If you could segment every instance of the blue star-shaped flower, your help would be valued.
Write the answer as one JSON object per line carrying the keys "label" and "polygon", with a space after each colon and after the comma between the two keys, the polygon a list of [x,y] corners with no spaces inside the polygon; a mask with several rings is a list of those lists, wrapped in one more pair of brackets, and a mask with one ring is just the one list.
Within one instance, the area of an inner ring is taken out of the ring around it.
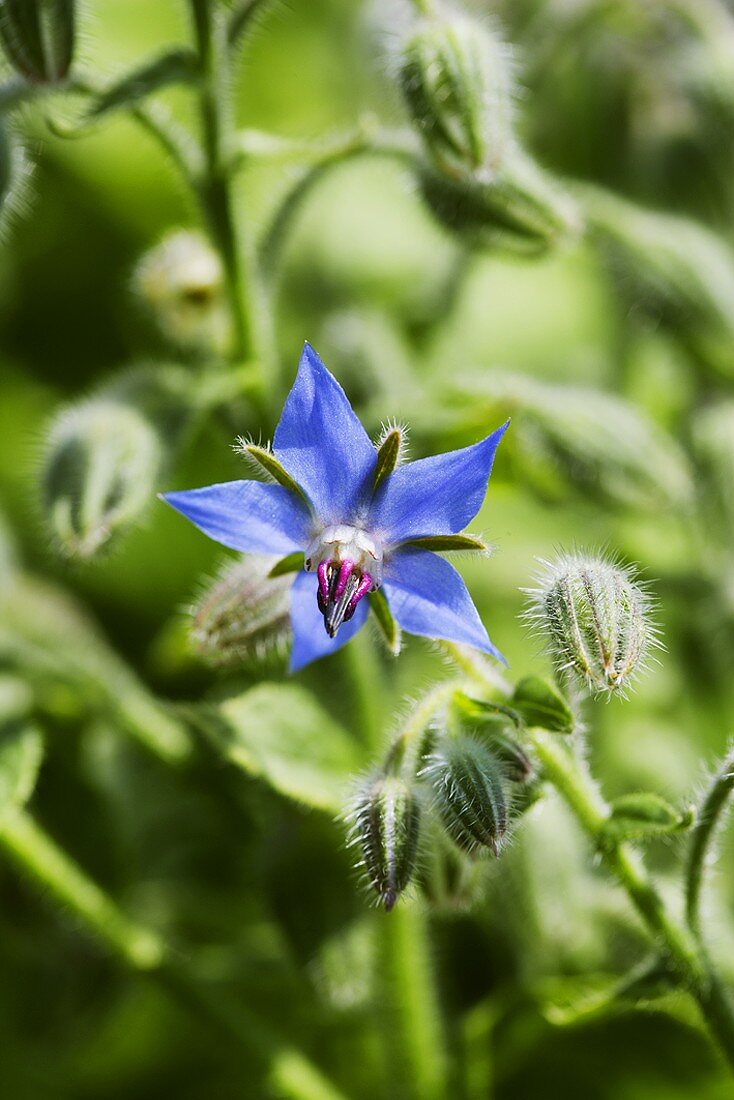
{"label": "blue star-shaped flower", "polygon": [[479,510],[485,494],[494,456],[507,424],[473,446],[394,467],[394,461],[386,469],[342,389],[310,346],[306,343],[293,388],[288,396],[273,441],[273,466],[280,472],[279,485],[243,480],[166,494],[163,498],[211,538],[239,552],[278,555],[304,554],[304,567],[295,576],[291,598],[292,640],[291,671],[339,649],[359,631],[368,617],[369,593],[381,589],[399,626],[409,633],[467,644],[504,659],[490,641],[460,574],[431,548],[431,540],[460,533]]}

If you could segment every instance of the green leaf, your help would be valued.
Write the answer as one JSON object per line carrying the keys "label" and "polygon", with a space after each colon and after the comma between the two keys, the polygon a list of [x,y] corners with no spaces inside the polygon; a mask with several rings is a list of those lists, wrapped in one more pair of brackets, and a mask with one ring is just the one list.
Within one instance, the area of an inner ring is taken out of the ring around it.
{"label": "green leaf", "polygon": [[196,52],[187,48],[177,48],[146,62],[139,67],[120,78],[104,91],[95,97],[85,116],[90,121],[114,110],[131,107],[151,94],[172,84],[190,84],[197,78],[199,69]]}
{"label": "green leaf", "polygon": [[601,841],[615,843],[627,840],[643,839],[680,832],[688,829],[695,823],[695,809],[691,806],[681,812],[656,793],[650,792],[637,792],[621,796],[612,802],[609,817],[601,828]]}
{"label": "green leaf", "polygon": [[394,428],[387,432],[378,449],[377,458],[373,479],[373,487],[375,491],[393,471],[398,463],[401,451],[403,434],[400,429]]}
{"label": "green leaf", "polygon": [[301,488],[285,469],[272,452],[268,448],[241,440],[239,447],[242,453],[251,457],[279,484],[308,503],[308,499]]}
{"label": "green leaf", "polygon": [[268,578],[274,578],[296,572],[300,571],[304,566],[304,552],[294,552],[280,559],[272,568],[268,574]]}
{"label": "green leaf", "polygon": [[517,709],[528,726],[539,726],[552,732],[571,733],[573,728],[573,715],[567,702],[556,688],[539,677],[529,676],[519,681],[515,688],[512,698],[512,704]]}
{"label": "green leaf", "polygon": [[478,537],[466,534],[438,536],[429,536],[408,541],[406,545],[437,552],[462,551],[487,552],[487,545]]}
{"label": "green leaf", "polygon": [[396,657],[400,652],[402,643],[402,636],[400,628],[393,616],[387,600],[382,591],[378,589],[370,594],[369,599],[372,611],[390,652]]}
{"label": "green leaf", "polygon": [[223,721],[207,724],[207,733],[217,748],[226,758],[252,775],[261,777],[280,793],[308,806],[333,812],[341,809],[352,776],[362,763],[357,747],[343,728],[328,715],[307,691],[295,685],[264,683],[221,704],[217,714]]}

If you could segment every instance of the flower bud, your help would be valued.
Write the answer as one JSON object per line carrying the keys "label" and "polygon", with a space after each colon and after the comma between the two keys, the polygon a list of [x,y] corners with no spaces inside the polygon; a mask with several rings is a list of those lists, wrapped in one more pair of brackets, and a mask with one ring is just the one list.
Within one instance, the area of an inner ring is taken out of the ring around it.
{"label": "flower bud", "polygon": [[151,422],[134,407],[100,396],[64,411],[52,422],[42,473],[43,503],[55,536],[63,552],[72,557],[89,559],[120,530],[132,522],[153,498],[162,461],[161,441]]}
{"label": "flower bud", "polygon": [[412,878],[416,864],[421,818],[419,803],[410,785],[401,777],[380,775],[367,781],[356,797],[352,811],[353,824],[351,842],[360,848],[362,857],[358,866],[363,870],[370,886],[377,894],[386,911],[390,911]]}
{"label": "flower bud", "polygon": [[692,426],[692,436],[697,457],[700,465],[707,476],[705,489],[707,501],[710,507],[710,518],[717,526],[720,535],[728,545],[734,533],[734,400],[716,402],[696,413]]}
{"label": "flower bud", "polygon": [[530,592],[533,603],[528,618],[547,639],[551,656],[558,673],[572,671],[585,680],[589,688],[596,692],[622,692],[643,668],[650,648],[657,644],[656,631],[650,620],[650,598],[641,586],[633,580],[629,570],[599,558],[580,554],[564,555],[549,565],[537,588]]}
{"label": "flower bud", "polygon": [[224,274],[219,256],[201,233],[181,229],[169,235],[141,258],[133,275],[132,285],[164,340],[183,350],[204,353],[223,353],[229,343],[230,327],[224,292]]}
{"label": "flower bud", "polygon": [[436,220],[448,230],[463,237],[474,247],[509,247],[523,251],[537,251],[550,247],[561,239],[577,236],[582,224],[575,202],[567,195],[521,151],[515,149],[495,175],[487,179],[480,175],[453,178],[429,168],[419,168],[418,184],[423,198]]}
{"label": "flower bud", "polygon": [[471,736],[462,735],[442,739],[420,774],[431,784],[436,809],[447,831],[458,847],[471,854],[488,849],[497,857],[508,826],[508,807],[505,768],[501,760],[483,743]]}
{"label": "flower bud", "polygon": [[0,119],[0,231],[4,226],[12,211],[22,207],[25,185],[30,175],[30,167],[24,148],[16,138],[14,133]]}
{"label": "flower bud", "polygon": [[617,505],[650,508],[665,506],[685,509],[693,500],[693,481],[687,457],[675,440],[662,428],[631,403],[618,396],[588,387],[543,384],[534,379],[506,376],[495,380],[495,393],[500,387],[517,408],[516,439],[522,474],[539,493],[552,499],[561,495],[571,487]]}
{"label": "flower bud", "polygon": [[607,254],[613,273],[617,275],[619,290],[636,310],[648,313],[653,321],[671,331],[702,365],[713,372],[731,378],[734,372],[731,348],[734,341],[734,252],[722,237],[688,219],[645,209],[593,187],[585,187],[580,192],[591,232]]}
{"label": "flower bud", "polygon": [[485,168],[493,172],[501,162],[508,146],[512,141],[512,65],[507,46],[478,22],[457,14],[449,19],[427,19],[404,45],[400,64],[399,79],[407,105],[433,159],[444,170],[473,170]]}
{"label": "flower bud", "polygon": [[57,84],[65,78],[72,63],[75,40],[75,0],[4,0],[0,6],[0,39],[5,53],[15,70],[29,81],[38,84]]}
{"label": "flower bud", "polygon": [[279,559],[270,556],[248,555],[241,560],[227,563],[214,583],[203,593],[193,610],[191,637],[197,654],[212,665],[226,666],[261,663],[274,650],[282,647],[290,632],[290,592],[292,576],[270,577],[270,571]]}

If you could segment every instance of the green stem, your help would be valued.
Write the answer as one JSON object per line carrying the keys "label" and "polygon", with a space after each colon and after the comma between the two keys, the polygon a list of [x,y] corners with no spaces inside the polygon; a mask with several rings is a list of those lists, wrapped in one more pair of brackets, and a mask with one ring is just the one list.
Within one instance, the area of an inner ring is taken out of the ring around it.
{"label": "green stem", "polygon": [[[256,359],[257,325],[252,269],[245,272],[246,249],[241,241],[237,230],[232,182],[230,142],[232,129],[227,32],[224,9],[207,0],[190,0],[200,64],[200,109],[205,166],[199,188],[199,195],[213,242],[221,255],[226,275],[228,296],[234,332],[233,358],[237,361]],[[265,389],[261,373],[261,393]]]}
{"label": "green stem", "polygon": [[0,846],[24,874],[32,878],[82,922],[102,945],[133,971],[151,977],[188,1008],[243,1047],[252,1060],[265,1060],[270,1083],[282,1094],[296,1100],[345,1100],[303,1054],[271,1033],[256,1015],[203,986],[180,958],[170,951],[157,933],[129,919],[118,907],[45,832],[24,810],[7,810],[0,819]]}
{"label": "green stem", "polygon": [[462,681],[454,679],[441,683],[428,692],[412,712],[393,742],[387,758],[387,765],[405,769],[407,773],[414,774],[418,764],[418,757],[422,742],[422,737],[432,720],[448,703],[456,691],[464,686]]}
{"label": "green stem", "polygon": [[686,877],[686,915],[689,928],[699,941],[701,940],[701,918],[700,907],[701,893],[704,875],[715,834],[720,823],[722,814],[734,789],[734,754],[730,753],[714,777],[699,812],[698,822],[692,834],[688,857]]}
{"label": "green stem", "polygon": [[[730,1066],[734,1070],[734,1013],[726,993],[695,938],[686,927],[674,918],[648,876],[638,855],[625,844],[601,849],[601,857],[626,891],[633,905],[661,947],[683,986],[690,990]],[[534,749],[548,779],[558,790],[597,849],[599,833],[608,813],[608,808],[597,787],[584,767],[552,733],[537,728],[530,731]]]}
{"label": "green stem", "polygon": [[446,1095],[447,1072],[448,1064],[430,953],[428,922],[425,913],[415,904],[404,903],[384,918],[381,933],[385,979],[387,983],[387,1047],[392,1056],[390,1093],[415,1100],[435,1100]]}

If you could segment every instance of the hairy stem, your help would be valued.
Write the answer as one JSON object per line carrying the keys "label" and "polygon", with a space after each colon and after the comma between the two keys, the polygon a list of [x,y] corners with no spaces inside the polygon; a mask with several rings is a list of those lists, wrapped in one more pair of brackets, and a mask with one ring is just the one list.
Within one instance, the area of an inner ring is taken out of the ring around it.
{"label": "hairy stem", "polygon": [[164,987],[173,997],[229,1038],[241,1045],[253,1061],[265,1061],[269,1079],[278,1092],[295,1100],[344,1100],[342,1095],[301,1052],[281,1040],[268,1029],[255,1014],[202,985],[179,956],[171,952],[158,934],[127,917],[116,904],[45,832],[26,811],[8,809],[0,819],[0,846],[25,875],[33,879],[85,925],[98,942],[134,972],[148,976]]}
{"label": "hairy stem", "polygon": [[384,969],[387,986],[388,1010],[385,1021],[388,1031],[387,1047],[392,1056],[390,1092],[412,1100],[435,1100],[446,1095],[447,1061],[443,1032],[430,952],[429,931],[426,915],[417,905],[407,903],[399,906],[385,918],[381,929]]}
{"label": "hairy stem", "polygon": [[692,834],[688,857],[686,876],[686,916],[689,928],[697,939],[701,940],[701,894],[704,875],[717,829],[734,787],[734,753],[730,753],[714,777],[700,809],[697,824]]}
{"label": "hairy stem", "polygon": [[[233,357],[236,361],[257,360],[257,323],[255,307],[256,289],[253,284],[254,272],[252,264],[245,272],[246,249],[241,241],[236,222],[231,152],[232,110],[227,34],[224,9],[208,0],[190,0],[200,67],[200,111],[205,165],[198,190],[201,203],[213,242],[220,253],[226,274],[227,290],[234,333]],[[261,397],[264,390],[264,381],[261,369],[260,376]]]}
{"label": "hairy stem", "polygon": [[[681,985],[689,990],[696,1000],[712,1034],[716,1039],[731,1068],[734,1069],[734,1011],[725,990],[690,930],[672,915],[646,872],[638,855],[626,845],[621,844],[610,848],[601,848],[601,854],[607,866],[624,888],[638,913],[658,943],[676,974]],[[596,785],[584,767],[558,739],[556,735],[541,729],[533,729],[531,733],[533,746],[548,779],[558,790],[596,848],[601,827],[609,811]]]}

